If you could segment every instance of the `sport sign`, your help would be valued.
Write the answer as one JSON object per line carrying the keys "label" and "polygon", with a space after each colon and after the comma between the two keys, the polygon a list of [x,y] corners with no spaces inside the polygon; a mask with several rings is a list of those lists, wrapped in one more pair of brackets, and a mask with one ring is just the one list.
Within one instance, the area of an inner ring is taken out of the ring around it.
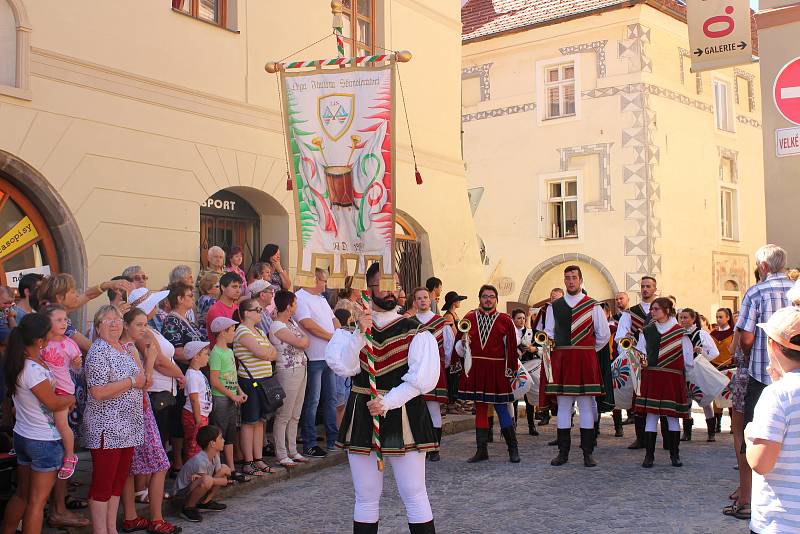
{"label": "sport sign", "polygon": [[687,19],[692,62],[691,72],[699,72],[752,62],[750,10],[748,0],[687,0]]}
{"label": "sport sign", "polygon": [[800,125],[800,57],[798,57],[788,63],[779,71],[774,84],[773,95],[776,107],[786,120]]}

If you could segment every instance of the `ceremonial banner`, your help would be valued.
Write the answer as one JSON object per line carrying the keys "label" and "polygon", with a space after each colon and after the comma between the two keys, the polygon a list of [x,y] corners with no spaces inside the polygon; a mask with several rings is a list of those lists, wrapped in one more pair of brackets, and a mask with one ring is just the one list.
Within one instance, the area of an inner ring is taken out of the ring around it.
{"label": "ceremonial banner", "polygon": [[[379,67],[362,67],[292,73],[281,72],[286,122],[286,133],[294,195],[298,245],[296,286],[314,286],[314,268],[330,265],[329,287],[343,287],[346,274],[355,275],[353,287],[363,289],[364,272],[373,261],[381,262],[381,289],[395,290],[393,271],[395,223],[394,210],[394,92],[393,88],[394,68],[393,64]],[[354,272],[348,272],[348,260],[355,264]]]}
{"label": "ceremonial banner", "polygon": [[750,9],[748,0],[687,0],[687,21],[692,61],[691,72],[700,72],[753,62]]}

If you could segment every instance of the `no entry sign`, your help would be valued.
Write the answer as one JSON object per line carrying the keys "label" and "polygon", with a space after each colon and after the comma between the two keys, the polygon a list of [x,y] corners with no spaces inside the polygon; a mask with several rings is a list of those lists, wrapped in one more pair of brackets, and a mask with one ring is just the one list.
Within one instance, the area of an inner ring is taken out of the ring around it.
{"label": "no entry sign", "polygon": [[775,104],[780,113],[789,121],[796,124],[800,124],[800,56],[787,63],[778,73],[775,80],[774,89],[773,93]]}

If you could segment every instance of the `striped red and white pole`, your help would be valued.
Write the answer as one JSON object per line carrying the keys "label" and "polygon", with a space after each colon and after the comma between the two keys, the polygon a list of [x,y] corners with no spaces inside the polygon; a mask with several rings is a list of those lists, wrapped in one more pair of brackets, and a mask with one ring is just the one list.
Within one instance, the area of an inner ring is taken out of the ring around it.
{"label": "striped red and white pole", "polygon": [[[370,395],[371,400],[378,398],[378,393],[376,385],[376,372],[374,358],[373,340],[371,329],[364,333],[365,337],[367,353]],[[372,442],[377,458],[377,466],[380,472],[384,470],[384,463],[381,445],[380,434],[380,416],[376,415],[372,417]],[[368,309],[370,305],[370,299],[367,291],[362,291],[362,304]]]}
{"label": "striped red and white pole", "polygon": [[385,61],[392,60],[403,63],[411,60],[412,54],[407,51],[400,51],[389,54],[379,54],[350,57],[338,57],[334,58],[287,62],[287,63],[270,62],[265,65],[265,70],[270,73],[276,73],[282,70],[298,69],[305,68],[318,68],[331,66],[352,65],[358,66]]}

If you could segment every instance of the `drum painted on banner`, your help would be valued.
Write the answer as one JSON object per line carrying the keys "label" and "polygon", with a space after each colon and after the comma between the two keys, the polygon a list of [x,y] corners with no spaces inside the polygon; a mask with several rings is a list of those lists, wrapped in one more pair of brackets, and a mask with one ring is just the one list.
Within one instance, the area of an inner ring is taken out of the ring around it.
{"label": "drum painted on banner", "polygon": [[542,362],[540,358],[534,358],[534,359],[527,361],[522,364],[530,377],[531,386],[529,391],[526,394],[527,403],[536,406],[539,404],[540,372]]}
{"label": "drum painted on banner", "polygon": [[686,370],[686,377],[689,397],[703,407],[709,406],[722,392],[730,382],[730,378],[718,370],[705,357],[697,357],[694,361],[694,366]]}
{"label": "drum painted on banner", "polygon": [[515,400],[520,400],[531,390],[532,380],[530,375],[522,363],[518,361],[518,368],[511,383],[513,395]]}
{"label": "drum painted on banner", "polygon": [[634,386],[634,381],[632,378],[632,370],[627,355],[621,354],[611,363],[611,370],[615,404],[615,409],[631,409],[633,404]]}
{"label": "drum painted on banner", "polygon": [[731,392],[732,381],[737,370],[733,368],[722,371],[721,372],[728,378],[729,382],[722,391],[719,396],[716,397],[714,401],[715,405],[719,408],[731,408],[732,404],[732,390]]}

